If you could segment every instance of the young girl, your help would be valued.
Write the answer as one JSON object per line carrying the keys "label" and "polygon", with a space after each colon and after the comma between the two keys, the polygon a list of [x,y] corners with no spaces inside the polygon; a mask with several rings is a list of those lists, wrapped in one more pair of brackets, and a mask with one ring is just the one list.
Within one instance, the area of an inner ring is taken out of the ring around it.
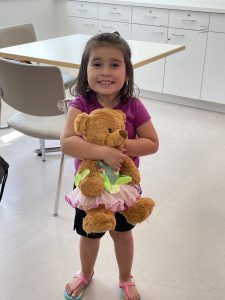
{"label": "young girl", "polygon": [[[116,33],[103,33],[92,37],[87,43],[82,57],[80,69],[77,79],[71,88],[71,94],[78,96],[71,102],[66,121],[65,127],[61,136],[61,143],[62,151],[68,155],[75,157],[75,169],[77,169],[80,160],[86,159],[97,160],[101,160],[114,169],[119,170],[123,161],[124,152],[134,159],[136,166],[140,165],[138,156],[142,156],[155,153],[158,149],[158,139],[157,134],[151,121],[150,115],[139,99],[133,96],[134,92],[133,71],[131,60],[131,51],[127,42]],[[128,138],[124,146],[123,152],[115,148],[88,143],[80,137],[75,135],[73,126],[75,118],[82,112],[89,113],[94,110],[103,107],[109,107],[123,111],[126,115],[126,129],[128,132]],[[82,227],[82,221],[86,214],[83,210],[76,208],[76,212],[74,224],[74,229],[80,236],[80,255],[81,269],[75,276],[70,283],[66,284],[64,295],[66,299],[81,299],[84,290],[87,286],[94,273],[94,267],[98,252],[101,237],[106,233],[86,234]],[[139,300],[140,296],[132,277],[131,273],[134,249],[133,243],[132,230],[134,226],[126,222],[126,220],[120,213],[116,213],[116,226],[114,231],[110,231],[109,233],[113,240],[119,272],[119,285],[123,292],[123,296],[124,300]]]}

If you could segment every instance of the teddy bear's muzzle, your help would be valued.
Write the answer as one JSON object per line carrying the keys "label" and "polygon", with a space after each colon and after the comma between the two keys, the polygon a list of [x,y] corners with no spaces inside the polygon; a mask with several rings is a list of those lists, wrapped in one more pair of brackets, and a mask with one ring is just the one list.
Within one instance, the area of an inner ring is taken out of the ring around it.
{"label": "teddy bear's muzzle", "polygon": [[128,136],[128,134],[126,130],[122,129],[117,129],[119,130],[116,130],[107,136],[106,141],[106,145],[110,147],[115,147],[119,146],[124,143]]}

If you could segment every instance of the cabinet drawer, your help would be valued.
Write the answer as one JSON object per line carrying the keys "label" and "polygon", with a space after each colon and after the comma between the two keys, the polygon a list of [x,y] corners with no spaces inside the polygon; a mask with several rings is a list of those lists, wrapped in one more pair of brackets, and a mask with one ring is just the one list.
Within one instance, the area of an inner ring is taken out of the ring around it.
{"label": "cabinet drawer", "polygon": [[132,22],[134,23],[147,25],[160,26],[168,26],[168,22],[169,10],[163,9],[152,8],[142,7],[133,7]]}
{"label": "cabinet drawer", "polygon": [[70,16],[86,18],[97,19],[98,17],[98,3],[81,2],[72,0],[68,0],[70,1],[67,1],[67,15]]}
{"label": "cabinet drawer", "polygon": [[131,23],[131,17],[132,7],[130,6],[119,5],[107,4],[100,4],[99,7],[99,19],[104,20],[114,21]]}
{"label": "cabinet drawer", "polygon": [[82,34],[86,34],[93,35],[97,33],[98,23],[97,25],[98,20],[96,20],[84,18],[68,17],[67,20],[67,32],[70,34],[76,34],[74,33]]}
{"label": "cabinet drawer", "polygon": [[150,26],[146,25],[136,24],[132,24],[132,39],[137,40],[148,41],[152,42],[165,43],[167,42],[167,28],[163,27]]}
{"label": "cabinet drawer", "polygon": [[200,12],[185,11],[171,10],[169,16],[169,27],[178,28],[188,29],[199,30],[206,30],[208,29],[209,21],[209,14]]}
{"label": "cabinet drawer", "polygon": [[225,34],[225,14],[218,14],[212,13],[210,16],[210,18],[209,31],[218,32],[224,32]]}
{"label": "cabinet drawer", "polygon": [[118,31],[122,37],[126,39],[130,39],[131,37],[131,24],[129,23],[124,23],[108,21],[99,20],[98,23],[98,31],[99,33],[106,32],[113,32]]}

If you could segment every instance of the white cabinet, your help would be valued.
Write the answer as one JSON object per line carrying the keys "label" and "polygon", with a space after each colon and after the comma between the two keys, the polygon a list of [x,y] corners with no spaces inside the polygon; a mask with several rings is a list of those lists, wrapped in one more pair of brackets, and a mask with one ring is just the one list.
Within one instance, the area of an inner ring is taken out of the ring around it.
{"label": "white cabinet", "polygon": [[[167,31],[169,11],[170,10],[145,7],[133,7],[132,22],[132,39],[137,40],[147,41],[159,43],[166,43],[167,39]],[[165,63],[165,58],[134,70],[134,80],[138,87],[141,89],[149,91],[162,92],[163,86],[164,67]]]}
{"label": "white cabinet", "polygon": [[67,33],[70,34],[84,34],[95,35],[98,31],[98,20],[92,19],[80,18],[72,17],[68,17],[67,20]]}
{"label": "white cabinet", "polygon": [[[201,96],[201,100],[206,100],[211,102],[215,102],[225,104],[225,14],[212,14],[210,20],[210,31],[208,35],[207,48],[204,71],[203,76],[202,89]],[[211,32],[216,31],[218,32]]]}
{"label": "white cabinet", "polygon": [[98,27],[98,3],[81,2],[72,0],[68,0],[70,1],[67,1],[67,33],[70,34],[74,34],[78,33],[83,34],[88,34],[93,35],[97,33]]}
{"label": "white cabinet", "polygon": [[200,97],[202,75],[204,64],[205,50],[206,46],[207,32],[170,28],[168,32],[168,43],[175,44],[183,44],[187,47],[185,50],[173,56],[170,56],[166,58],[165,74],[164,79],[164,84],[163,93],[170,94],[190,98],[199,99]]}
{"label": "white cabinet", "polygon": [[113,32],[118,31],[122,37],[126,39],[130,39],[131,37],[131,24],[129,23],[124,23],[108,21],[98,20],[98,33],[105,32]]}
{"label": "white cabinet", "polygon": [[132,6],[116,5],[92,2],[69,0],[67,3],[67,34],[73,34],[77,33],[95,35],[93,34],[104,32],[112,32],[117,31],[126,39],[131,39],[131,20]]}
{"label": "white cabinet", "polygon": [[133,10],[132,23],[149,25],[156,26],[168,27],[168,22],[169,10],[163,9],[152,8],[146,7],[133,7]]}
{"label": "white cabinet", "polygon": [[131,37],[131,19],[132,7],[130,6],[119,5],[107,4],[101,4],[103,3],[99,4],[99,12],[98,31],[99,33],[104,32],[111,32],[118,31],[122,37],[126,39],[130,39]]}
{"label": "white cabinet", "polygon": [[225,13],[212,13],[197,11],[191,11],[174,9],[149,7],[147,4],[138,6],[130,4],[126,5],[116,0],[117,5],[112,1],[104,3],[92,0],[91,2],[87,1],[67,0],[67,24],[69,34],[76,33],[81,33],[93,35],[97,33],[118,31],[124,39],[131,39],[162,43],[181,44],[186,46],[185,50],[134,70],[134,80],[138,87],[146,91],[162,93],[166,95],[172,95],[199,100],[198,99],[225,104]]}
{"label": "white cabinet", "polygon": [[175,28],[179,28],[197,30],[206,30],[208,29],[209,21],[209,14],[207,13],[200,12],[186,11],[172,10],[170,11],[169,22],[169,27]]}
{"label": "white cabinet", "polygon": [[104,20],[114,21],[118,22],[122,22],[131,23],[131,17],[132,7],[130,6],[121,5],[105,4],[100,4],[99,7],[99,19]]}
{"label": "white cabinet", "polygon": [[[178,28],[169,28],[168,33],[168,43],[175,44],[182,44],[186,46],[185,50],[173,56],[169,56],[166,60],[163,92],[166,94],[170,94],[189,98],[198,99],[200,98],[201,87],[206,47],[207,35],[207,31],[209,20],[209,16],[207,13],[171,11],[169,19],[169,26]],[[186,22],[187,18],[190,18],[188,23]],[[185,27],[184,29],[180,29],[181,26]],[[200,28],[204,28],[204,30],[199,30]]]}
{"label": "white cabinet", "polygon": [[[165,59],[161,59],[152,63],[136,69],[134,71],[134,80],[137,85],[140,89],[159,92],[162,92],[164,71]],[[138,40],[149,41],[153,42],[166,43],[167,37],[167,28],[163,27],[150,26],[144,25],[132,24],[132,39]]]}
{"label": "white cabinet", "polygon": [[98,3],[82,2],[72,0],[68,0],[66,4],[67,4],[67,16],[72,17],[84,18],[97,19],[98,15]]}

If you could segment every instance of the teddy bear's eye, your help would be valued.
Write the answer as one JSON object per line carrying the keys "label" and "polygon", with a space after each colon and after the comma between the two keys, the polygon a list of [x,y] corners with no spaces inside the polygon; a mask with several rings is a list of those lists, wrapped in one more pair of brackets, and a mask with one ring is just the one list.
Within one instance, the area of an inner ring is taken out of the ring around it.
{"label": "teddy bear's eye", "polygon": [[112,129],[110,128],[108,128],[108,132],[111,133],[112,133]]}

